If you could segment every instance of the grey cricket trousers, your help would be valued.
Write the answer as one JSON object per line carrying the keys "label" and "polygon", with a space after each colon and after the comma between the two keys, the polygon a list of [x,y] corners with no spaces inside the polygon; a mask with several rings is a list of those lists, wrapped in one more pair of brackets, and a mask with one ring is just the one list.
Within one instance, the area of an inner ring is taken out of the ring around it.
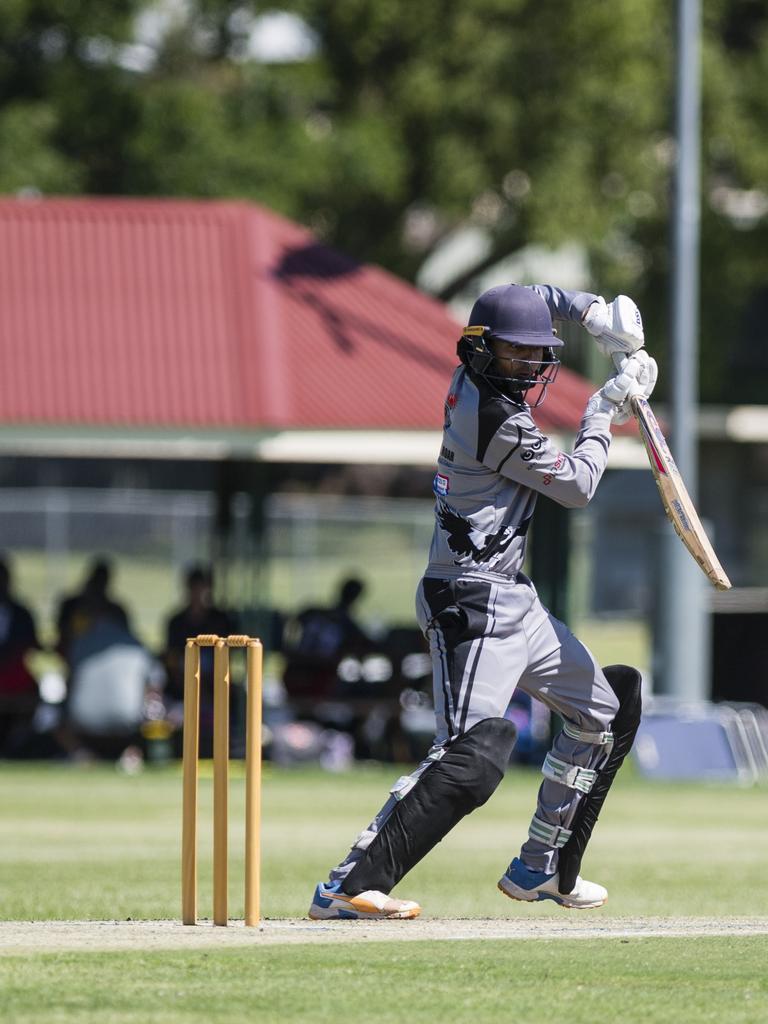
{"label": "grey cricket trousers", "polygon": [[397,780],[386,803],[340,864],[330,872],[331,883],[344,878],[385,823],[403,792],[408,790],[433,761],[434,753],[483,719],[503,717],[517,686],[562,717],[567,727],[556,736],[548,759],[551,765],[539,789],[536,810],[520,857],[533,870],[555,873],[559,848],[567,841],[568,829],[585,789],[580,788],[608,758],[611,727],[619,702],[590,651],[558,620],[543,607],[530,580],[521,574],[516,582],[467,577],[451,580],[424,578],[419,585],[416,600],[418,622],[429,641],[432,660],[436,732],[431,752],[412,774]]}
{"label": "grey cricket trousers", "polygon": [[[618,700],[591,652],[564,625],[544,608],[531,581],[521,573],[516,581],[498,582],[471,576],[452,580],[422,579],[417,592],[417,617],[430,643],[436,722],[435,746],[446,744],[484,718],[503,716],[517,687],[561,716],[572,733],[588,735],[591,740],[608,735],[618,708]],[[525,863],[535,870],[553,872],[557,869],[558,833],[572,822],[582,791],[546,776],[539,789],[537,806],[528,839],[520,853]],[[603,743],[587,741],[562,731],[555,737],[550,756],[567,765],[594,771],[608,756]],[[551,826],[550,836],[542,825]]]}

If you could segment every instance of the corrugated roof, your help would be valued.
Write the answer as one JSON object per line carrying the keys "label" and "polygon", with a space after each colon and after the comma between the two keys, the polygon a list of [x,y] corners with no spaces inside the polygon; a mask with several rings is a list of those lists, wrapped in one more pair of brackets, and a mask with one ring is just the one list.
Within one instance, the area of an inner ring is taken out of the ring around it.
{"label": "corrugated roof", "polygon": [[[361,265],[320,243],[303,228],[261,207],[237,202],[112,199],[0,199],[0,422],[8,424],[226,429],[350,428],[438,429],[459,327],[442,305],[377,267]],[[536,417],[544,429],[575,431],[591,386],[564,368]]]}

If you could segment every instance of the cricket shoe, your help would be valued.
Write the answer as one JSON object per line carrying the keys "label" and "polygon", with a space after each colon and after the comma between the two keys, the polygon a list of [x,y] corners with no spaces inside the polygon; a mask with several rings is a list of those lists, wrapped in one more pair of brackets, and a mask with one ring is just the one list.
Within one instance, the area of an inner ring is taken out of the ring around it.
{"label": "cricket shoe", "polygon": [[519,858],[515,858],[498,883],[499,890],[512,899],[530,902],[545,900],[551,900],[566,908],[586,909],[599,907],[607,901],[608,895],[607,890],[598,884],[577,877],[573,890],[566,895],[558,891],[559,875],[533,871],[526,866]]}
{"label": "cricket shoe", "polygon": [[343,919],[352,920],[358,919],[371,920],[400,919],[410,919],[418,917],[421,912],[421,906],[413,901],[397,899],[378,891],[366,891],[354,896],[350,896],[340,891],[339,882],[331,885],[319,883],[316,888],[308,914],[311,919],[318,920]]}

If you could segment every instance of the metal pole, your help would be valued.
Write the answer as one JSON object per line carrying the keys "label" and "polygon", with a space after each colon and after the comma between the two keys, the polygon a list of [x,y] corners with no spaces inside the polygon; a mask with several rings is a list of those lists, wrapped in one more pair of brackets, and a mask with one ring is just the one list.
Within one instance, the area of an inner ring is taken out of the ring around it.
{"label": "metal pole", "polygon": [[[677,51],[677,95],[676,128],[677,153],[674,200],[671,342],[671,448],[680,472],[695,503],[697,490],[697,433],[700,192],[700,0],[678,0]],[[709,643],[705,580],[697,566],[679,543],[670,527],[666,534],[661,583],[661,654],[657,690],[687,699],[707,698],[709,689]]]}

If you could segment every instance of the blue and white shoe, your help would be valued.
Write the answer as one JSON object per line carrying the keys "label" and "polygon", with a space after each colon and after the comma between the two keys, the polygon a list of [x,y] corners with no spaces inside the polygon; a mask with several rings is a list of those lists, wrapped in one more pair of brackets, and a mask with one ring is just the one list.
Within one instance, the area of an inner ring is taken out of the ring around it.
{"label": "blue and white shoe", "polygon": [[607,901],[608,893],[604,887],[577,877],[576,884],[572,891],[566,895],[558,891],[559,875],[533,871],[526,866],[519,858],[515,858],[498,883],[499,890],[512,899],[531,902],[549,899],[566,908],[586,909],[599,907]]}
{"label": "blue and white shoe", "polygon": [[393,898],[379,891],[366,891],[355,896],[350,896],[342,892],[338,883],[332,885],[319,882],[316,888],[308,914],[311,919],[318,920],[344,919],[351,920],[359,919],[372,920],[397,919],[410,919],[418,917],[422,909],[417,902]]}

